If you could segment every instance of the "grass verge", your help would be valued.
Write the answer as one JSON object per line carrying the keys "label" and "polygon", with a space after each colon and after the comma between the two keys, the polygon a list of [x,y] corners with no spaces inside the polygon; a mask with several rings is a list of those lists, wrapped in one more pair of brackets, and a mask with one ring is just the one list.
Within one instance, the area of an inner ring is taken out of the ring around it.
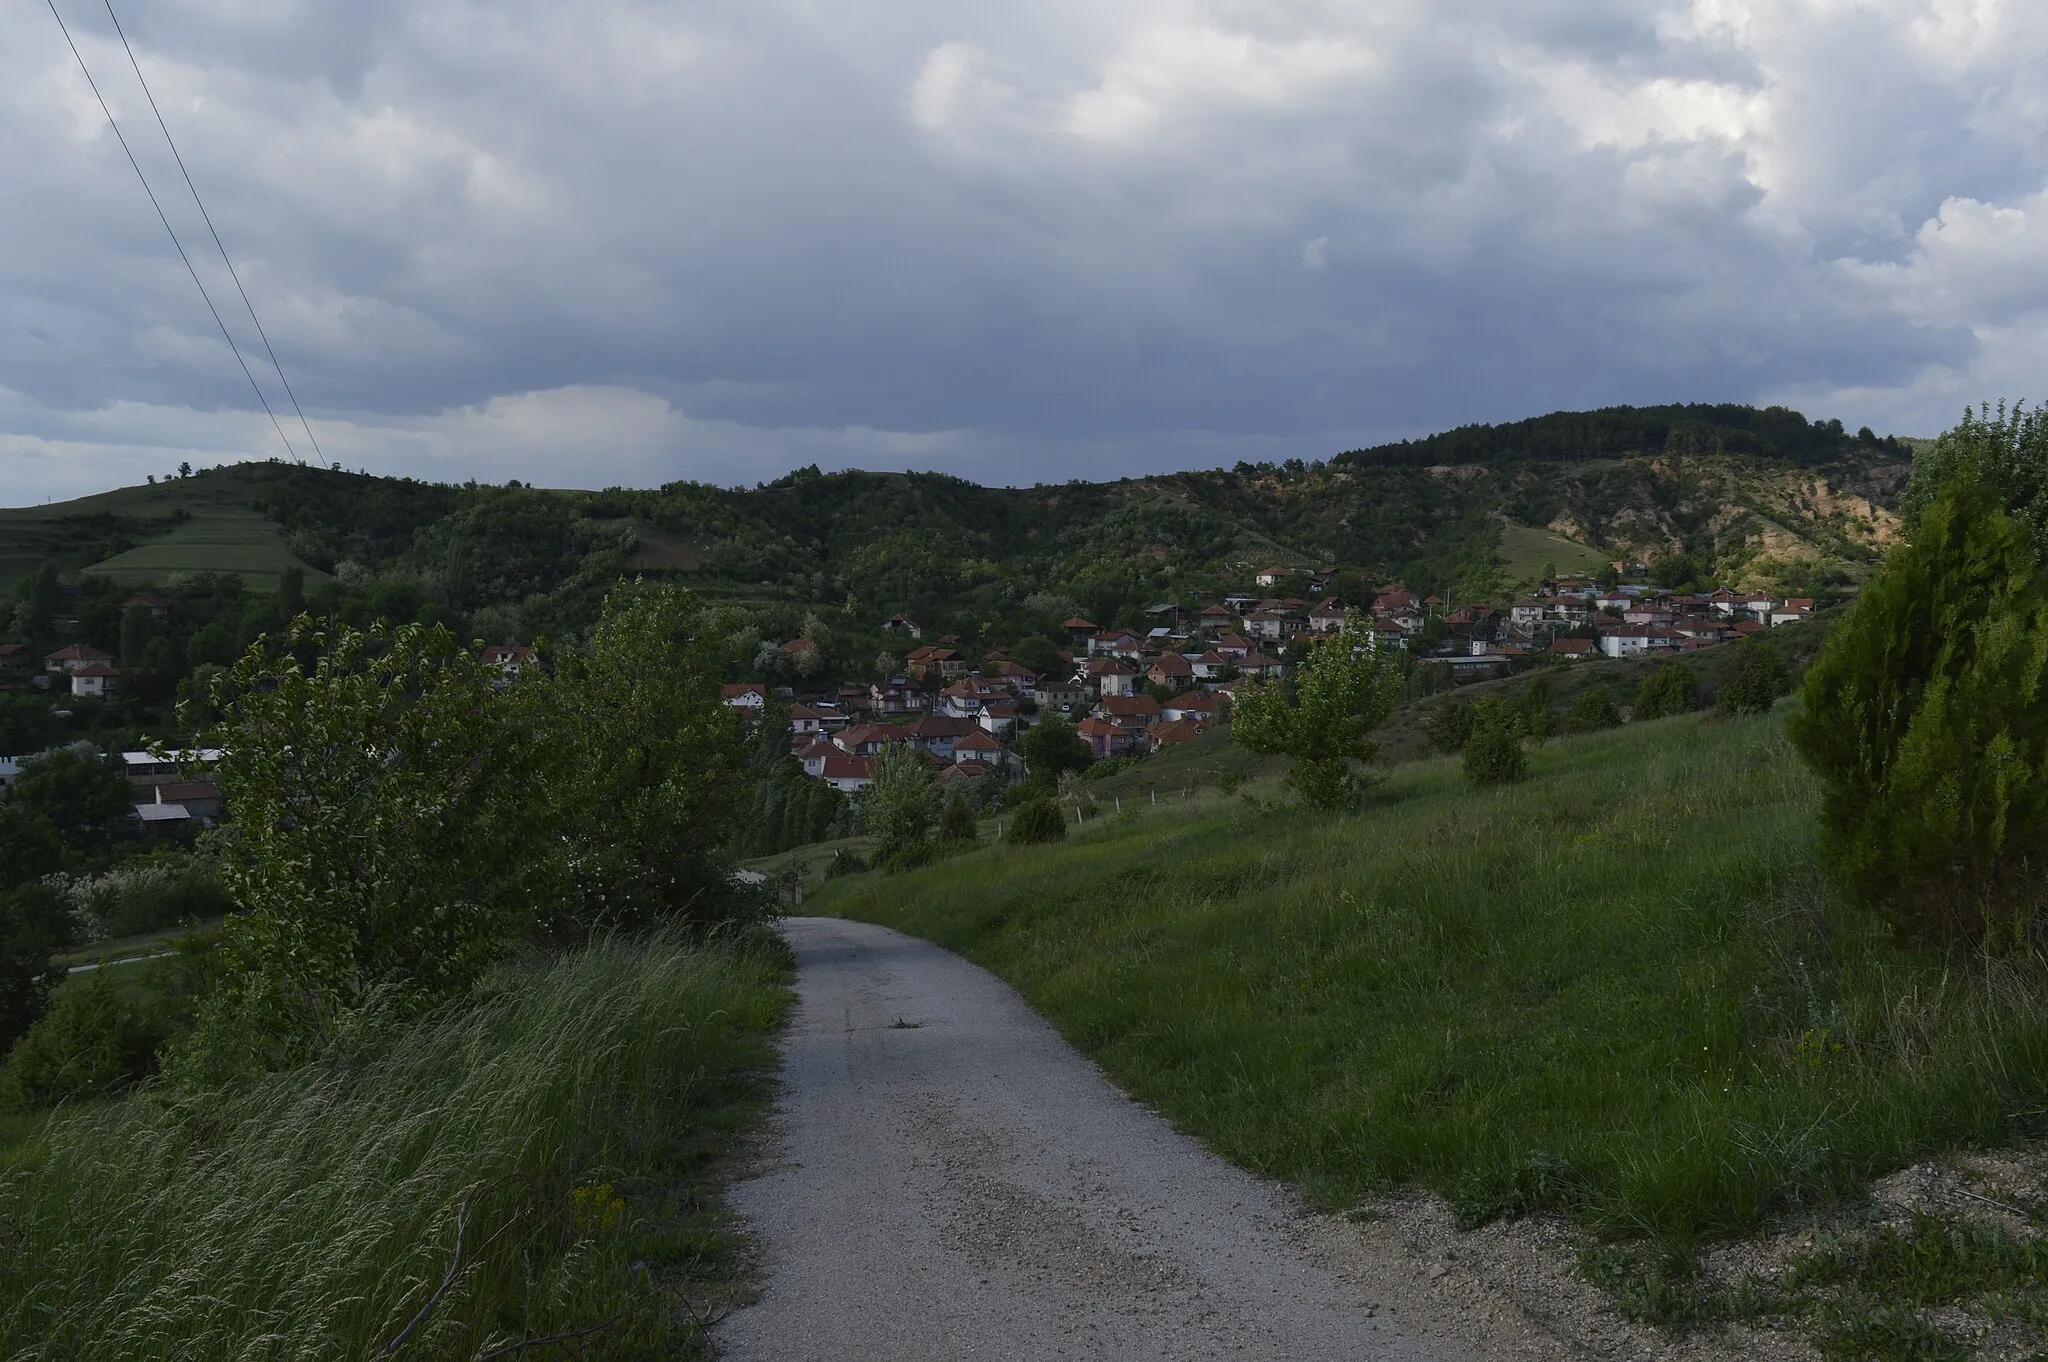
{"label": "grass verge", "polygon": [[1449,1196],[1468,1225],[1545,1208],[1568,1212],[1602,1235],[1680,1245],[1753,1230],[1784,1210],[1857,1198],[1870,1178],[1942,1148],[1995,1144],[2048,1125],[2048,996],[2033,973],[1974,970],[1901,948],[1881,926],[1842,908],[1816,870],[1809,842],[1815,793],[1772,718],[1707,723],[1689,716],[1555,743],[1535,752],[1526,784],[1475,792],[1446,759],[1399,767],[1361,814],[1319,816],[1253,799],[1156,810],[1147,802],[1059,846],[985,849],[909,875],[836,880],[812,899],[811,910],[880,921],[949,945],[997,972],[1134,1094],[1248,1169],[1294,1182],[1320,1205],[1336,1210],[1400,1184],[1420,1183]]}
{"label": "grass verge", "polygon": [[178,1098],[157,1091],[53,1114],[0,1161],[0,1356],[161,1358],[385,1355],[395,1338],[405,1358],[474,1358],[550,1336],[602,1326],[583,1340],[614,1356],[708,1356],[700,1321],[744,1280],[744,1264],[719,1199],[721,1159],[764,1102],[771,1033],[787,1004],[787,956],[777,943],[734,937],[703,947],[670,940],[618,942],[506,971],[480,999],[419,1022],[366,1027],[322,1061],[238,1090]]}

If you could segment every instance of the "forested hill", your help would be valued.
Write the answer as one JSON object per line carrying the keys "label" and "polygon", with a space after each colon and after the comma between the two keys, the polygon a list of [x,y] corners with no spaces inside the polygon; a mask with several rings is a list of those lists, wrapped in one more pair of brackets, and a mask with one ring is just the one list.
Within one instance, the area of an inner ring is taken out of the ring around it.
{"label": "forested hill", "polygon": [[295,563],[359,592],[372,585],[442,603],[492,633],[524,635],[576,628],[621,573],[664,574],[718,596],[844,608],[875,619],[900,610],[941,629],[1005,615],[1078,609],[1101,622],[1136,620],[1148,604],[1245,583],[1265,565],[1337,569],[1461,597],[1502,594],[1551,565],[1569,573],[1617,558],[1680,561],[1720,580],[1818,589],[1854,578],[1894,532],[1890,511],[1911,460],[1909,444],[1776,408],[1686,406],[1561,413],[1503,426],[1476,426],[1312,463],[1255,464],[1110,482],[991,489],[939,474],[799,471],[748,490],[681,482],[656,489],[577,492],[475,484],[456,487],[277,463],[242,464],[54,506],[0,512],[0,590],[46,561],[135,584],[203,570],[272,576]]}

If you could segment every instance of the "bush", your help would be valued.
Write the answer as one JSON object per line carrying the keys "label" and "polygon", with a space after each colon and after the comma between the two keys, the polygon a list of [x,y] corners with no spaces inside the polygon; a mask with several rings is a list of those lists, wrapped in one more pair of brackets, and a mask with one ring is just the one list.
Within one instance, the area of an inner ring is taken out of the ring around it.
{"label": "bush", "polygon": [[979,838],[976,818],[963,797],[956,795],[947,802],[939,824],[938,835],[941,841],[956,844],[972,844]]}
{"label": "bush", "polygon": [[1821,847],[1823,858],[1854,899],[1890,910],[1901,924],[1925,938],[2013,943],[2042,934],[2048,819],[2048,599],[2030,532],[2002,511],[1982,482],[1961,476],[1924,512],[1913,541],[1893,552],[1809,668],[1790,734],[1822,782]]}
{"label": "bush", "polygon": [[62,926],[69,920],[59,897],[44,885],[26,884],[0,898],[0,1057],[5,1057],[13,1046],[47,1013],[52,993],[63,976],[51,963],[52,952],[64,945]]}
{"label": "bush", "polygon": [[1439,751],[1448,754],[1461,751],[1472,730],[1472,707],[1468,702],[1457,699],[1442,699],[1434,706],[1425,724],[1425,731]]}
{"label": "bush", "polygon": [[1552,706],[1552,683],[1549,676],[1540,674],[1530,680],[1521,699],[1521,712],[1524,731],[1534,741],[1540,744],[1548,739],[1556,730],[1556,718]]}
{"label": "bush", "polygon": [[1063,840],[1067,834],[1066,824],[1057,806],[1049,800],[1040,799],[1028,802],[1016,810],[1004,833],[1004,843],[1011,845],[1027,845],[1049,843]]}
{"label": "bush", "polygon": [[100,1095],[121,1084],[143,1078],[154,1070],[156,1049],[167,1037],[137,1008],[123,999],[115,986],[111,968],[95,970],[85,983],[61,991],[52,1007],[14,1047],[0,1073],[0,1109],[19,1111],[46,1108],[63,1102]]}
{"label": "bush", "polygon": [[1569,712],[1570,726],[1578,731],[1590,731],[1613,727],[1619,723],[1619,714],[1610,692],[1604,685],[1587,685],[1574,696]]}
{"label": "bush", "polygon": [[1217,774],[1213,782],[1215,788],[1221,793],[1227,796],[1235,793],[1244,783],[1247,777],[1243,770],[1235,768],[1227,768]]}
{"label": "bush", "polygon": [[933,782],[931,767],[922,752],[906,744],[892,744],[872,759],[873,781],[859,798],[863,828],[876,839],[875,862],[879,868],[895,871],[923,864],[930,858],[927,837],[939,814],[939,794]]}
{"label": "bush", "polygon": [[856,853],[842,850],[834,855],[827,863],[824,873],[826,880],[865,872],[870,869],[868,862]]}
{"label": "bush", "polygon": [[1773,648],[1752,636],[1738,645],[1735,655],[1721,675],[1715,698],[1716,708],[1722,712],[1740,714],[1760,714],[1769,712],[1779,697],[1787,693],[1790,688],[1784,665]]}
{"label": "bush", "polygon": [[1129,769],[1136,764],[1133,758],[1126,756],[1106,758],[1096,762],[1081,772],[1079,777],[1084,781],[1093,782]]}
{"label": "bush", "polygon": [[1521,713],[1503,701],[1489,697],[1473,705],[1472,726],[1463,748],[1463,771],[1474,785],[1490,785],[1517,782],[1526,777],[1527,761],[1522,743],[1523,723]]}
{"label": "bush", "polygon": [[1631,721],[1644,721],[1692,712],[1698,707],[1698,682],[1690,667],[1680,662],[1667,660],[1657,664],[1638,686],[1631,714]]}

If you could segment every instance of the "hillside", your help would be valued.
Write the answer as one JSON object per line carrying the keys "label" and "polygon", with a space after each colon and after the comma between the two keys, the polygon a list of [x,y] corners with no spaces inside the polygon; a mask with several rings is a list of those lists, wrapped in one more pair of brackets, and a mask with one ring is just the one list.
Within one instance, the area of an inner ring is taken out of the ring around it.
{"label": "hillside", "polygon": [[1571,412],[1501,427],[1468,427],[1412,443],[1339,455],[1325,463],[1254,464],[1109,482],[992,489],[941,475],[800,471],[748,490],[679,482],[657,489],[561,493],[518,486],[445,486],[277,463],[243,464],[55,505],[0,512],[0,591],[45,561],[134,584],[197,571],[235,572],[266,588],[290,565],[321,573],[402,578],[457,611],[499,608],[512,633],[573,627],[606,581],[625,571],[674,575],[716,596],[851,606],[860,614],[903,611],[953,629],[1020,610],[1133,622],[1155,600],[1237,584],[1259,566],[1336,567],[1457,598],[1502,594],[1548,570],[1588,572],[1611,560],[1679,560],[1675,574],[1812,594],[1851,586],[1897,530],[1891,511],[1911,461],[1908,445],[1775,409],[1700,407]]}
{"label": "hillside", "polygon": [[[1816,787],[1783,736],[1782,716],[1679,717],[1553,741],[1534,750],[1526,784],[1474,790],[1448,757],[1399,765],[1356,813],[1318,814],[1287,803],[1269,763],[1251,763],[1216,737],[1083,790],[1097,807],[1061,844],[980,847],[920,871],[830,880],[805,911],[879,922],[956,949],[1006,980],[1131,1094],[1248,1169],[1295,1184],[1320,1208],[1369,1222],[1410,1215],[1403,1188],[1428,1187],[1463,1229],[1548,1212],[1577,1223],[1569,1237],[1538,1227],[1525,1236],[1613,1291],[1612,1308],[1671,1327],[1735,1321],[1809,1337],[1829,1356],[1964,1357],[1930,1321],[1967,1334],[1995,1318],[2028,1322],[2003,1356],[2038,1356],[2042,1297],[2037,1265],[2014,1276],[1980,1205],[1959,1203],[1959,1220],[1913,1220],[1910,1245],[1872,1233],[1868,1181],[1948,1151],[1992,1149],[2040,1132],[2048,1069],[2037,974],[1976,970],[1904,946],[1877,920],[1838,899],[1811,854]],[[1703,1243],[1784,1230],[1770,1259],[1755,1242],[1716,1258]],[[1924,1345],[1910,1352],[1856,1346],[1883,1335]],[[1234,796],[1215,787],[1225,768],[1253,776]],[[1483,1256],[1496,1235],[1443,1256]]]}

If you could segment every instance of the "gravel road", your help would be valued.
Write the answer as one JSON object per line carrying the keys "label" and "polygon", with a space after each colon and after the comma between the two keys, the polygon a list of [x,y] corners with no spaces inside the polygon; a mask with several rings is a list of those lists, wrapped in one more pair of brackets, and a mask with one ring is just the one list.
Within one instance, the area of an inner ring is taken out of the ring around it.
{"label": "gravel road", "polygon": [[1444,1362],[1462,1355],[1402,1332],[1349,1286],[1303,1256],[1287,1195],[1228,1164],[1121,1094],[998,979],[937,946],[878,927],[833,919],[790,918],[786,930],[799,964],[800,1004],[787,1039],[776,1149],[765,1174],[737,1186],[734,1198],[763,1244],[768,1275],[760,1303],[733,1312],[716,1333],[725,1357],[781,1362],[958,1359],[1344,1359],[1348,1362]]}

